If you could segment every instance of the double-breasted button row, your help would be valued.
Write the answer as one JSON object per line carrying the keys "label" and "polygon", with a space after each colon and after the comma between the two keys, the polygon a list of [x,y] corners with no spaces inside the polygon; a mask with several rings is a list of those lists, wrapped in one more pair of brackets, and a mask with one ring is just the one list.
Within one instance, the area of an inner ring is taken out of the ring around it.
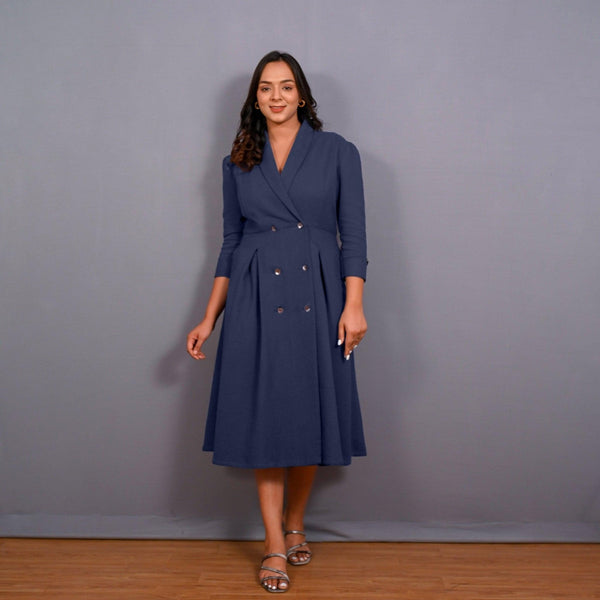
{"label": "double-breasted button row", "polygon": [[[272,272],[277,276],[281,275],[282,271],[281,267],[275,267]],[[285,308],[279,305],[276,309],[276,313],[280,314],[284,313]],[[311,309],[311,305],[307,304],[303,307],[305,312],[309,312]],[[304,271],[308,271],[309,267],[307,264],[303,264],[300,268]],[[301,222],[297,222],[297,229],[302,229],[305,225]],[[274,224],[271,227],[271,231],[275,232],[277,230]]]}
{"label": "double-breasted button row", "polygon": [[[276,308],[276,312],[279,314],[283,313],[284,311],[284,307],[280,306]],[[309,312],[311,309],[311,308],[310,304],[307,304],[303,307],[305,312]]]}
{"label": "double-breasted button row", "polygon": [[[280,267],[276,267],[273,269],[273,273],[278,276],[282,274],[282,270]],[[301,268],[303,271],[307,271],[309,268],[307,264],[303,264]]]}
{"label": "double-breasted button row", "polygon": [[[298,222],[297,224],[297,228],[300,229],[301,229],[305,226],[304,225],[302,222]],[[271,231],[273,232],[277,231],[277,229],[275,225],[271,225]]]}

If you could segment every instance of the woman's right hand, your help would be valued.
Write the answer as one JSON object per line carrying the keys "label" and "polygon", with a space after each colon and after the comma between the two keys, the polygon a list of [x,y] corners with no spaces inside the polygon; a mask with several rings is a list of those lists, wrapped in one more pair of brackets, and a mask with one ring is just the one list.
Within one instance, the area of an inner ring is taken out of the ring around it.
{"label": "woman's right hand", "polygon": [[203,343],[208,339],[214,328],[214,324],[205,319],[198,325],[188,333],[187,340],[187,352],[195,359],[205,359],[206,355],[201,350]]}

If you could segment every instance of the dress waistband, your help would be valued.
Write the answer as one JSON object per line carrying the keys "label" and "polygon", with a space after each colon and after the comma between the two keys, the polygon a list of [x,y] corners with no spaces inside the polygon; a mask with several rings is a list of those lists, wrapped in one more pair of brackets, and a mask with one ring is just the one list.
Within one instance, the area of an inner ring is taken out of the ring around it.
{"label": "dress waistband", "polygon": [[302,229],[311,230],[320,233],[324,233],[337,238],[337,232],[330,231],[319,227],[298,222],[297,224],[280,227],[277,227],[273,225],[267,229],[251,231],[246,228],[242,231],[242,238],[253,238],[261,236],[271,236],[276,234],[279,232],[287,232],[295,230],[304,230]]}

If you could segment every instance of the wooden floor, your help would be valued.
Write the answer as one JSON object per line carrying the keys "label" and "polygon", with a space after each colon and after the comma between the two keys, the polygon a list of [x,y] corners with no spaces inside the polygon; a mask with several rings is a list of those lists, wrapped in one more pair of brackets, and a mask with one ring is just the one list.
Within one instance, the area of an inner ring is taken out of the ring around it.
{"label": "wooden floor", "polygon": [[[358,543],[311,543],[314,554],[310,565],[288,568],[292,586],[283,597],[313,600],[351,599],[472,600],[584,600],[600,598],[600,544]],[[258,585],[257,570],[263,542],[132,540],[101,540],[0,538],[0,598],[14,600],[46,599],[51,600],[194,600],[246,599],[274,597]]]}

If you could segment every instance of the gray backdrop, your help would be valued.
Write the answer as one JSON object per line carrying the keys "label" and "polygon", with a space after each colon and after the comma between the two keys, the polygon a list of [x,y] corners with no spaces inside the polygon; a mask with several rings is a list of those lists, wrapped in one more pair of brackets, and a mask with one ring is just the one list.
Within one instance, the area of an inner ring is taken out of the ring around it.
{"label": "gray backdrop", "polygon": [[218,329],[206,349],[211,359],[198,364],[185,353],[185,333],[202,318],[221,241],[221,158],[228,153],[252,68],[272,48],[295,54],[308,74],[325,126],[357,144],[362,154],[367,203],[369,271],[365,299],[369,333],[356,354],[368,452],[349,467],[320,469],[306,522],[313,539],[463,540],[600,540],[600,204],[598,141],[600,137],[600,4],[596,1],[353,0],[253,1],[1,1],[0,5],[0,328],[1,401],[0,410],[0,533],[7,535],[258,538],[262,535],[253,472],[214,466],[201,446]]}

